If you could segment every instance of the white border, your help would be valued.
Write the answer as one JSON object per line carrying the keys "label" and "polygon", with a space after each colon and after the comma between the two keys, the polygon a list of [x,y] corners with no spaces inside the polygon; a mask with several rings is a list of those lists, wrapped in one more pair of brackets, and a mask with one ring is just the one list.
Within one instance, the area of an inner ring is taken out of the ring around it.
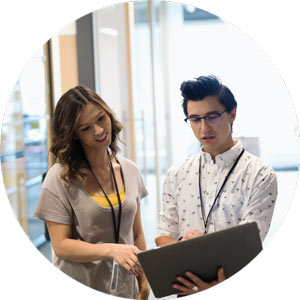
{"label": "white border", "polygon": [[[0,82],[1,86],[0,117],[2,123],[5,107],[14,85],[25,65],[37,50],[53,35],[60,29],[79,17],[94,10],[107,5],[125,1],[99,0],[80,1],[64,0],[2,0],[0,4],[0,25],[1,35],[0,58]],[[300,109],[300,92],[299,85],[300,56],[299,36],[300,20],[297,0],[274,1],[268,0],[193,0],[180,2],[198,6],[219,16],[236,26],[249,35],[258,46],[265,51],[280,73],[287,86],[293,100],[298,116]],[[0,203],[0,224],[1,240],[0,253],[1,257],[0,274],[1,287],[0,292],[0,298],[16,299],[20,297],[27,299],[62,299],[66,297],[74,299],[108,299],[112,297],[101,294],[75,282],[54,268],[37,251],[25,235],[16,221],[10,208],[4,191],[3,182],[0,177],[1,198]],[[287,216],[280,229],[264,251],[247,267],[221,285],[202,293],[201,299],[255,299],[295,299],[300,295],[297,270],[300,266],[299,259],[300,248],[299,243],[299,184],[295,196]],[[191,298],[200,298],[198,294]]]}

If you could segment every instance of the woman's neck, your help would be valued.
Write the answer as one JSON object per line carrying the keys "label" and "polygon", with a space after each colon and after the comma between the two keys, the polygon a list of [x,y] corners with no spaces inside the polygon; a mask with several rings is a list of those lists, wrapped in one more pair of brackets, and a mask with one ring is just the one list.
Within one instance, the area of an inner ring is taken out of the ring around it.
{"label": "woman's neck", "polygon": [[90,152],[86,153],[86,157],[89,163],[90,167],[94,170],[103,170],[109,167],[110,158],[108,152],[106,148],[104,151],[88,151]]}

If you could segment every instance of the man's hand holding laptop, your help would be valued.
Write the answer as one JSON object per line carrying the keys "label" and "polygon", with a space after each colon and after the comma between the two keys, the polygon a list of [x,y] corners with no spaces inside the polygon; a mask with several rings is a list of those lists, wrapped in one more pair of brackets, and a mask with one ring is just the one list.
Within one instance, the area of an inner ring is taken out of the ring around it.
{"label": "man's hand holding laptop", "polygon": [[[180,291],[181,292],[177,295],[183,296],[193,294],[207,289],[214,286],[219,283],[225,280],[224,270],[222,267],[217,270],[217,273],[218,279],[215,280],[211,282],[206,282],[194,274],[188,271],[185,274],[187,278],[180,276],[177,277],[176,280],[182,284],[175,283],[177,284],[172,284],[174,288]],[[182,241],[190,239],[204,235],[203,233],[196,229],[193,229],[185,233],[181,240]]]}

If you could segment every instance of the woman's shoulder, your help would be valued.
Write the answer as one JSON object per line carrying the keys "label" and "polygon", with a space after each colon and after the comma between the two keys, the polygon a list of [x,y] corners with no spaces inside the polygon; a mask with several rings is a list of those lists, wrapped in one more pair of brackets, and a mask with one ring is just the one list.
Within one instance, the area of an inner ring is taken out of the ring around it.
{"label": "woman's shoulder", "polygon": [[48,169],[47,174],[47,176],[54,177],[56,177],[57,175],[61,176],[60,175],[63,170],[63,166],[59,163],[55,163]]}
{"label": "woman's shoulder", "polygon": [[47,188],[51,187],[52,188],[55,186],[63,186],[65,183],[61,177],[61,174],[63,170],[63,166],[59,163],[56,163],[50,167],[49,170],[48,170],[43,183],[43,188]]}
{"label": "woman's shoulder", "polygon": [[120,163],[122,168],[133,169],[139,171],[139,166],[135,162],[130,159],[126,158],[121,155],[117,155],[116,158],[118,162],[119,160],[119,164]]}

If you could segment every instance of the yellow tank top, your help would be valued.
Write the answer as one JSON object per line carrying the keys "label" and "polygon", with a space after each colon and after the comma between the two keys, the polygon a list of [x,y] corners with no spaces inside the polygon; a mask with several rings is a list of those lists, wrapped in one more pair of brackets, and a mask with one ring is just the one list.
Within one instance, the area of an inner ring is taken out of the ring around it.
{"label": "yellow tank top", "polygon": [[[110,207],[110,206],[105,196],[92,193],[88,191],[87,191],[94,201],[99,205],[103,207]],[[109,194],[111,195],[107,195],[113,206],[117,206],[119,204],[117,194]],[[122,190],[120,193],[120,198],[122,204],[125,198],[125,188],[124,186]]]}

